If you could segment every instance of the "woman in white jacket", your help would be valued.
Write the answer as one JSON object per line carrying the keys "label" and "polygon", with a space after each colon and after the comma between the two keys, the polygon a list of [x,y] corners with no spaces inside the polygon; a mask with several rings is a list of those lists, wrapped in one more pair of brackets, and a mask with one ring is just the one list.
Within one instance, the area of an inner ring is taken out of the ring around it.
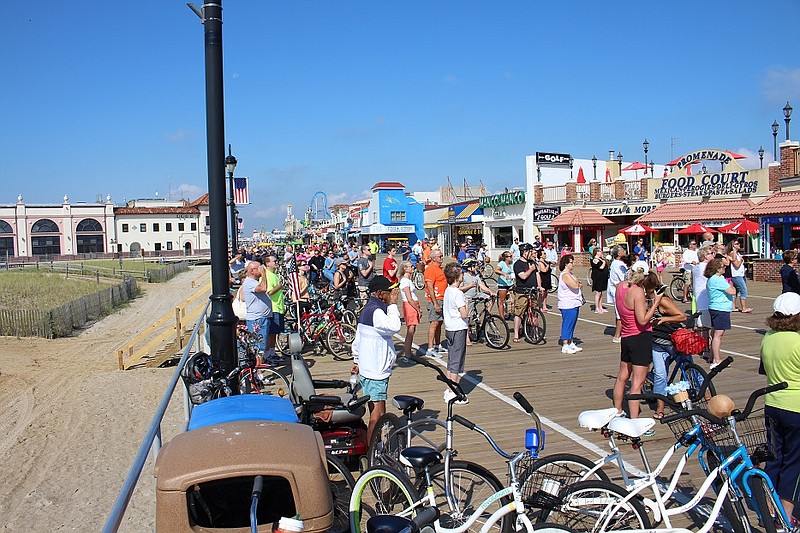
{"label": "woman in white jacket", "polygon": [[362,392],[371,396],[368,404],[370,415],[367,437],[367,442],[371,441],[372,432],[378,420],[386,412],[386,401],[388,397],[388,383],[396,358],[393,336],[400,331],[401,325],[399,311],[396,304],[399,291],[398,284],[391,282],[383,276],[375,276],[369,283],[370,298],[359,316],[356,335],[352,345],[352,352],[355,360],[350,374],[358,374]]}

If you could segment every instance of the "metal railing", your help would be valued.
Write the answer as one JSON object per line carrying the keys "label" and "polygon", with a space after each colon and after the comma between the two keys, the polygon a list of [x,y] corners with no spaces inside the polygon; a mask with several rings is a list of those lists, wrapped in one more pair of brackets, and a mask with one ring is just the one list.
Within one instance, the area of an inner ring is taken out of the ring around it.
{"label": "metal railing", "polygon": [[585,200],[590,201],[590,184],[576,184],[576,193],[578,200]]}
{"label": "metal railing", "polygon": [[[201,327],[205,322],[211,304],[209,300],[194,328],[192,334],[158,407],[127,476],[117,497],[103,529],[103,533],[112,533],[117,531],[121,523],[150,452],[152,451],[155,460],[161,447],[161,425],[167,409],[174,395],[175,389],[180,379],[180,373],[193,350],[196,344],[198,350],[205,349],[205,337],[199,334]],[[184,431],[190,417],[188,391],[182,385],[185,421]]]}

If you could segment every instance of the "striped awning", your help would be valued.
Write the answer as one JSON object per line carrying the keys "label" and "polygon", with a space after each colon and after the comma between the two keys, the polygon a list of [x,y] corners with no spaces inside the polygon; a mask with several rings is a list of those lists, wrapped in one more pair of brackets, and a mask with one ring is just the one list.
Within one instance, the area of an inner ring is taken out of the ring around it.
{"label": "striped awning", "polygon": [[469,204],[455,217],[455,221],[460,221],[467,220],[479,207],[479,203],[475,203]]}

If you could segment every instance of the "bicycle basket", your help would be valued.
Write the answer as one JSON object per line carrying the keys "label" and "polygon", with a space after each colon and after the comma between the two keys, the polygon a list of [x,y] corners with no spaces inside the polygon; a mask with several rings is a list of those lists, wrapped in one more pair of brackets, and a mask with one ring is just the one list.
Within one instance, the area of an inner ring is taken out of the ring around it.
{"label": "bicycle basket", "polygon": [[[736,431],[745,447],[753,463],[759,464],[775,458],[775,450],[772,443],[768,437],[763,409],[752,412],[748,418],[736,423]],[[733,432],[729,429],[722,431],[706,436],[709,441],[719,448],[723,455],[726,456],[733,452],[738,446]]]}
{"label": "bicycle basket", "polygon": [[682,328],[669,335],[675,348],[678,352],[689,355],[701,354],[707,349],[708,344],[706,339],[694,332],[685,328]]}

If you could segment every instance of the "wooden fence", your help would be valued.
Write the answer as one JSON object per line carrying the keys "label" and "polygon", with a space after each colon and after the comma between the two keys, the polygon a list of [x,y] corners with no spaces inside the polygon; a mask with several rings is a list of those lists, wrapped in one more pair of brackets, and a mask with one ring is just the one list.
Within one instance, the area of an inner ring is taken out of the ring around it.
{"label": "wooden fence", "polygon": [[102,278],[134,278],[148,282],[161,283],[167,281],[179,273],[187,271],[189,267],[189,261],[182,261],[177,263],[166,264],[162,268],[146,270],[126,270],[90,265],[85,265],[81,263],[38,262],[30,263],[9,263],[3,266],[7,270],[38,270],[61,273],[68,277],[72,275],[79,276],[92,276],[98,279]]}
{"label": "wooden fence", "polygon": [[136,279],[128,278],[119,284],[82,297],[62,306],[48,310],[0,310],[0,335],[22,337],[36,336],[48,338],[63,337],[71,335],[75,329],[83,328],[88,321],[94,320],[109,313],[113,308],[129,300],[136,295],[138,289]]}

